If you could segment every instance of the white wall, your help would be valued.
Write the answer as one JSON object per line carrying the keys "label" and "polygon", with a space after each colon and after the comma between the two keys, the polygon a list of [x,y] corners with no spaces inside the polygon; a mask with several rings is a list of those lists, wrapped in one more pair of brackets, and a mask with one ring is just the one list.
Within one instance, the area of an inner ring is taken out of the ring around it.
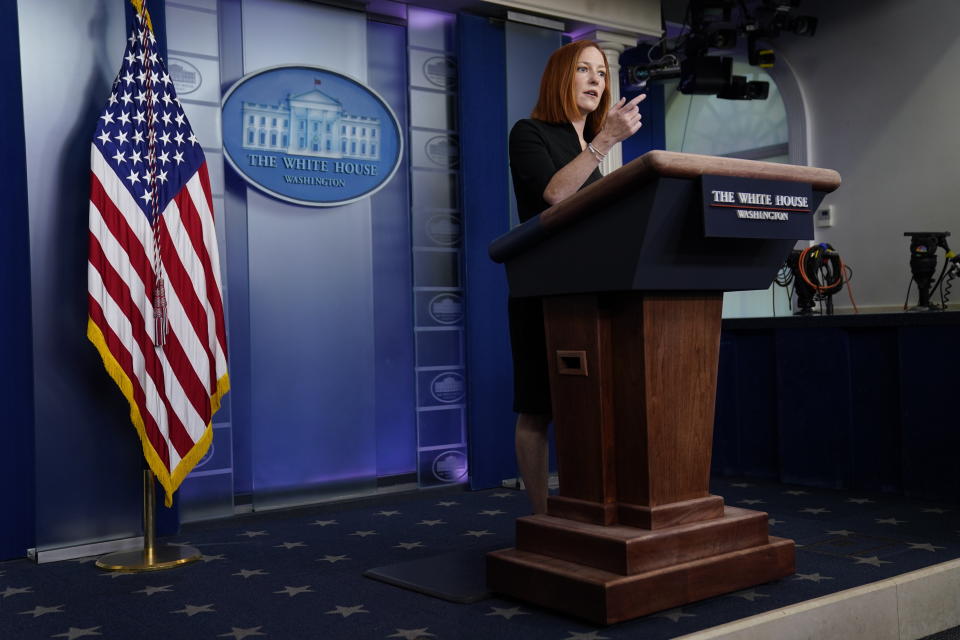
{"label": "white wall", "polygon": [[[854,270],[853,289],[858,306],[902,306],[909,279],[909,242],[903,231],[952,231],[952,249],[960,249],[960,97],[960,3],[955,0],[878,0],[866,1],[804,0],[799,12],[820,18],[818,31],[812,39],[783,34],[775,44],[779,64],[787,62],[795,73],[807,108],[808,164],[836,169],[844,179],[840,188],[825,201],[836,206],[836,224],[832,228],[818,229],[818,240],[831,243]],[[839,306],[850,306],[845,292],[834,302]],[[960,293],[951,307],[960,308]]]}

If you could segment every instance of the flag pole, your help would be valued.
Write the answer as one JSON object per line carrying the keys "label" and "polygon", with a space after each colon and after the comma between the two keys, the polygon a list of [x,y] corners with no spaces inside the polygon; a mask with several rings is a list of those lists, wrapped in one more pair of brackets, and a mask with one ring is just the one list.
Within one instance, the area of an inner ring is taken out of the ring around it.
{"label": "flag pole", "polygon": [[195,548],[187,545],[157,544],[155,526],[156,492],[153,472],[148,469],[143,472],[144,496],[143,501],[144,549],[114,552],[101,557],[95,562],[98,568],[109,571],[133,573],[167,569],[193,562],[200,559],[201,553]]}

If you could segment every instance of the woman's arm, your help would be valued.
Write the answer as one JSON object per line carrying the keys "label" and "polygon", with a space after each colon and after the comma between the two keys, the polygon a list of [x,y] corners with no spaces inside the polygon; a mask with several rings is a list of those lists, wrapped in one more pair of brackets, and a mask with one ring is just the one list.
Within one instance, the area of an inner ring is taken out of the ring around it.
{"label": "woman's arm", "polygon": [[[614,105],[608,113],[604,127],[594,138],[591,144],[601,155],[606,155],[614,145],[636,133],[642,125],[638,105],[647,95],[641,94],[627,102],[623,97]],[[569,197],[578,191],[590,175],[598,166],[600,159],[588,147],[552,176],[543,193],[543,198],[548,204],[553,205]]]}

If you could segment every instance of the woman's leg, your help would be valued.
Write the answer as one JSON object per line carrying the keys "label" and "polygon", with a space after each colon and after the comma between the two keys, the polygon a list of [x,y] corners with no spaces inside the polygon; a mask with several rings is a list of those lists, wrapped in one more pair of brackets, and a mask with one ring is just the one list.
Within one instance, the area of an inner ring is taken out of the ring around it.
{"label": "woman's leg", "polygon": [[515,442],[518,467],[535,514],[546,514],[548,488],[548,426],[550,419],[549,414],[536,414],[520,413],[517,420]]}

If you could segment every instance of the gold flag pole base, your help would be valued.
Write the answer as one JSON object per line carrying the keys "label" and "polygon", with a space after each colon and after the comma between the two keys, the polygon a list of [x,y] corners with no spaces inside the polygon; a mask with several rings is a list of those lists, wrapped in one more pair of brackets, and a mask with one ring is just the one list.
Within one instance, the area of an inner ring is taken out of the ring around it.
{"label": "gold flag pole base", "polygon": [[120,551],[100,557],[95,563],[98,568],[109,571],[133,573],[168,569],[196,561],[201,558],[201,553],[196,548],[185,545],[157,544],[155,537],[155,490],[153,472],[147,469],[144,473],[144,548],[140,550]]}

